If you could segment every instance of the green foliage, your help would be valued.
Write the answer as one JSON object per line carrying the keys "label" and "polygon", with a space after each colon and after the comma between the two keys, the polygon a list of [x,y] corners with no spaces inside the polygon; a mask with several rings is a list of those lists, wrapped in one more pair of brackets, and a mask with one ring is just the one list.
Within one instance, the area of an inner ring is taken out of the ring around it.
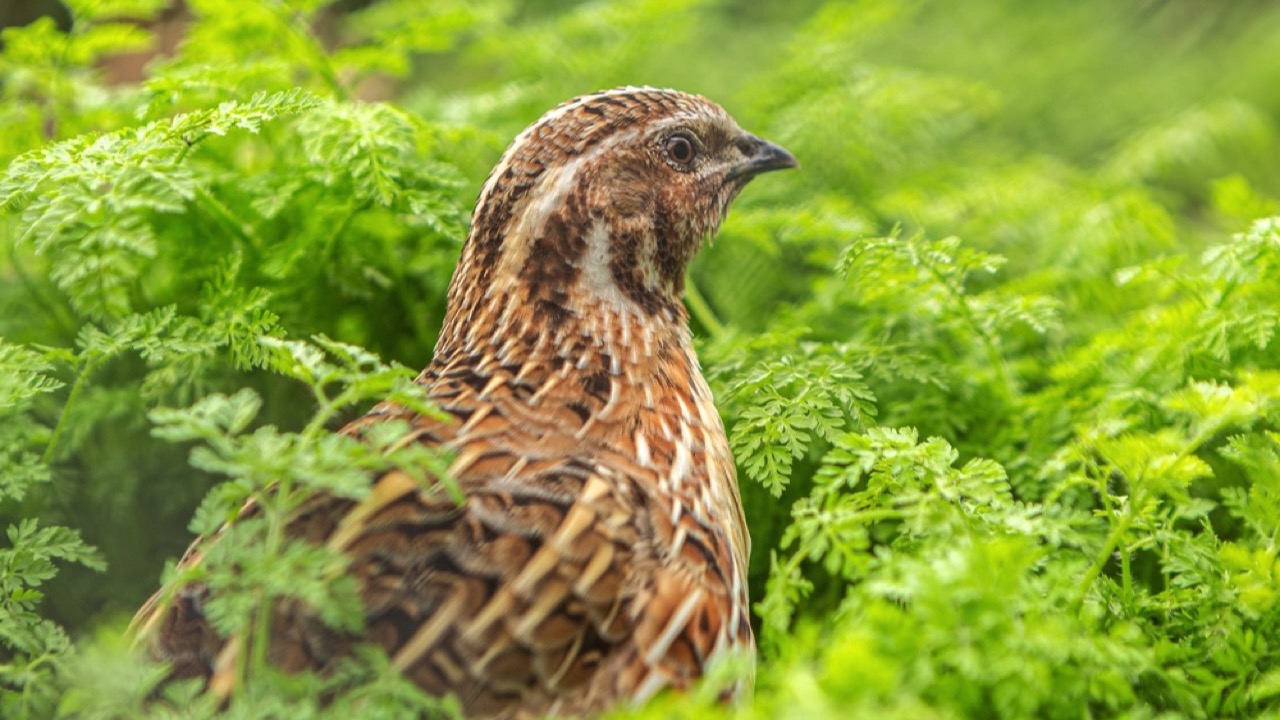
{"label": "green foliage", "polygon": [[[7,717],[20,717],[47,707],[56,697],[58,677],[63,671],[72,643],[62,627],[39,614],[39,607],[46,594],[45,584],[57,574],[56,561],[78,563],[98,571],[106,568],[100,556],[70,527],[45,524],[31,516],[7,524],[7,547],[0,548],[0,671],[0,708]],[[57,390],[62,384],[48,374],[53,364],[39,353],[0,341],[0,450],[0,502],[20,503],[41,484],[50,482],[50,469],[35,450],[48,441],[49,433],[31,414],[32,405],[43,395]]]}
{"label": "green foliage", "polygon": [[243,638],[230,717],[401,717],[451,712],[407,683],[380,652],[365,649],[329,676],[279,676],[264,659],[268,600],[309,604],[337,631],[359,627],[358,601],[340,555],[284,539],[287,517],[318,490],[358,501],[372,471],[397,468],[448,493],[447,458],[400,444],[394,423],[359,442],[330,431],[384,397],[430,412],[411,379],[430,354],[474,193],[510,137],[544,110],[577,93],[626,83],[677,87],[718,99],[748,128],[793,150],[804,169],[754,182],[691,275],[689,303],[702,359],[731,436],[755,548],[749,569],[761,651],[753,701],[731,710],[715,699],[744,669],[730,663],[696,691],[616,714],[657,717],[1280,717],[1280,217],[1280,103],[1271,69],[1280,61],[1280,11],[1264,3],[1156,3],[866,0],[862,2],[409,2],[342,3],[191,0],[176,51],[151,59],[138,83],[106,84],[103,70],[117,54],[151,48],[157,0],[68,1],[69,29],[44,19],[0,34],[0,516],[9,538],[0,551],[0,717],[214,717],[217,703],[182,683],[147,701],[162,672],[137,660],[121,637],[125,619],[153,590],[163,562],[234,517],[198,565],[167,573],[161,598],[196,577],[219,591],[207,610],[218,629]]}

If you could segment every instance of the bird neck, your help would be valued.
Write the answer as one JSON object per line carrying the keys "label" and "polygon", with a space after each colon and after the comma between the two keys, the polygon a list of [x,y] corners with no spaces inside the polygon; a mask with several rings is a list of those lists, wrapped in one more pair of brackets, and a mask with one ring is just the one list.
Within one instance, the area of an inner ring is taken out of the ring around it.
{"label": "bird neck", "polygon": [[570,192],[573,177],[562,170],[551,172],[549,199],[517,203],[506,223],[497,228],[487,212],[478,210],[450,289],[447,312],[436,352],[437,358],[493,357],[503,364],[538,362],[569,362],[580,368],[599,362],[614,376],[624,372],[640,377],[661,367],[657,360],[692,357],[686,310],[682,301],[685,268],[696,244],[681,241],[670,224],[642,216],[604,218],[590,209],[582,191]]}
{"label": "bird neck", "polygon": [[684,304],[676,302],[651,313],[617,298],[597,297],[579,287],[547,297],[536,288],[518,286],[479,293],[455,303],[453,296],[435,353],[437,365],[495,363],[509,367],[539,365],[545,372],[571,368],[585,377],[599,372],[623,384],[643,384],[671,371],[686,376],[695,360]]}

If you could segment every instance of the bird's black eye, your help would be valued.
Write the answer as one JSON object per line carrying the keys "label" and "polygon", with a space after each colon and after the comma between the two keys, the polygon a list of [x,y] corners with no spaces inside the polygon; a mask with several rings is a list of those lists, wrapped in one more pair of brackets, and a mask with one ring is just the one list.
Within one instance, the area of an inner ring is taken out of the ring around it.
{"label": "bird's black eye", "polygon": [[677,164],[687,166],[694,160],[695,154],[695,149],[693,143],[690,138],[682,134],[678,134],[668,137],[664,142],[664,147],[668,158]]}

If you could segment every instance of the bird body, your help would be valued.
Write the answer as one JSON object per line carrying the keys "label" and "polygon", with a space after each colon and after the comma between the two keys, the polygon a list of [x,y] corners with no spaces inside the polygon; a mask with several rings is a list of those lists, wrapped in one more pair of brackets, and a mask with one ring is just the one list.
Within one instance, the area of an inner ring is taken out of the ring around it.
{"label": "bird body", "polygon": [[[411,429],[404,440],[449,450],[462,502],[394,470],[372,480],[371,494],[360,502],[322,495],[310,499],[289,524],[289,535],[345,552],[360,587],[367,622],[361,639],[325,628],[306,608],[281,604],[274,612],[269,658],[287,670],[326,669],[360,639],[382,645],[396,667],[432,694],[457,696],[468,717],[580,716],[648,698],[663,688],[687,688],[724,656],[753,651],[745,578],[749,544],[732,456],[709,387],[699,371],[682,300],[685,267],[720,223],[735,195],[759,172],[796,166],[785,150],[745,133],[714,102],[675,91],[626,88],[576,98],[554,109],[518,136],[482,188],[467,242],[450,287],[448,307],[434,359],[418,378],[444,417],[428,416],[385,402],[341,431],[357,437],[386,420],[406,421]],[[217,637],[199,611],[208,588],[197,585],[181,589],[167,606],[155,600],[139,613],[155,655],[172,663],[174,676],[206,678],[212,691],[227,692],[241,639]],[[199,539],[183,562],[200,562]]]}

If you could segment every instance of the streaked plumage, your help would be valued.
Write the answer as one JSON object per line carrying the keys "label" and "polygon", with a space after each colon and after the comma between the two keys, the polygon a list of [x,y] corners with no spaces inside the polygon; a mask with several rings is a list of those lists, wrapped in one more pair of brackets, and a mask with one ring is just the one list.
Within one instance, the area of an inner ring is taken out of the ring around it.
{"label": "streaked plumage", "polygon": [[[746,568],[749,544],[728,443],[693,350],[682,298],[686,265],[717,229],[736,193],[757,173],[796,166],[786,151],[743,132],[719,106],[695,95],[647,88],[626,88],[580,97],[553,109],[517,137],[480,192],[470,233],[450,288],[447,314],[434,359],[418,378],[450,419],[435,420],[385,402],[342,431],[355,435],[393,417],[412,423],[412,440],[454,451],[452,472],[466,495],[462,506],[395,471],[374,479],[372,495],[360,503],[323,496],[312,499],[290,526],[293,535],[347,552],[367,610],[366,638],[385,646],[395,665],[431,693],[456,695],[473,718],[594,714],[622,701],[641,702],[663,688],[687,688],[717,657],[754,646],[748,618]],[[192,585],[163,609],[153,601],[138,616],[156,656],[172,663],[177,677],[207,677],[213,692],[227,692],[242,640],[216,637],[200,612],[208,589]],[[304,607],[279,607],[269,656],[286,669],[324,668],[347,652],[352,640],[323,627]],[[182,562],[199,563],[203,544],[199,539]]]}

